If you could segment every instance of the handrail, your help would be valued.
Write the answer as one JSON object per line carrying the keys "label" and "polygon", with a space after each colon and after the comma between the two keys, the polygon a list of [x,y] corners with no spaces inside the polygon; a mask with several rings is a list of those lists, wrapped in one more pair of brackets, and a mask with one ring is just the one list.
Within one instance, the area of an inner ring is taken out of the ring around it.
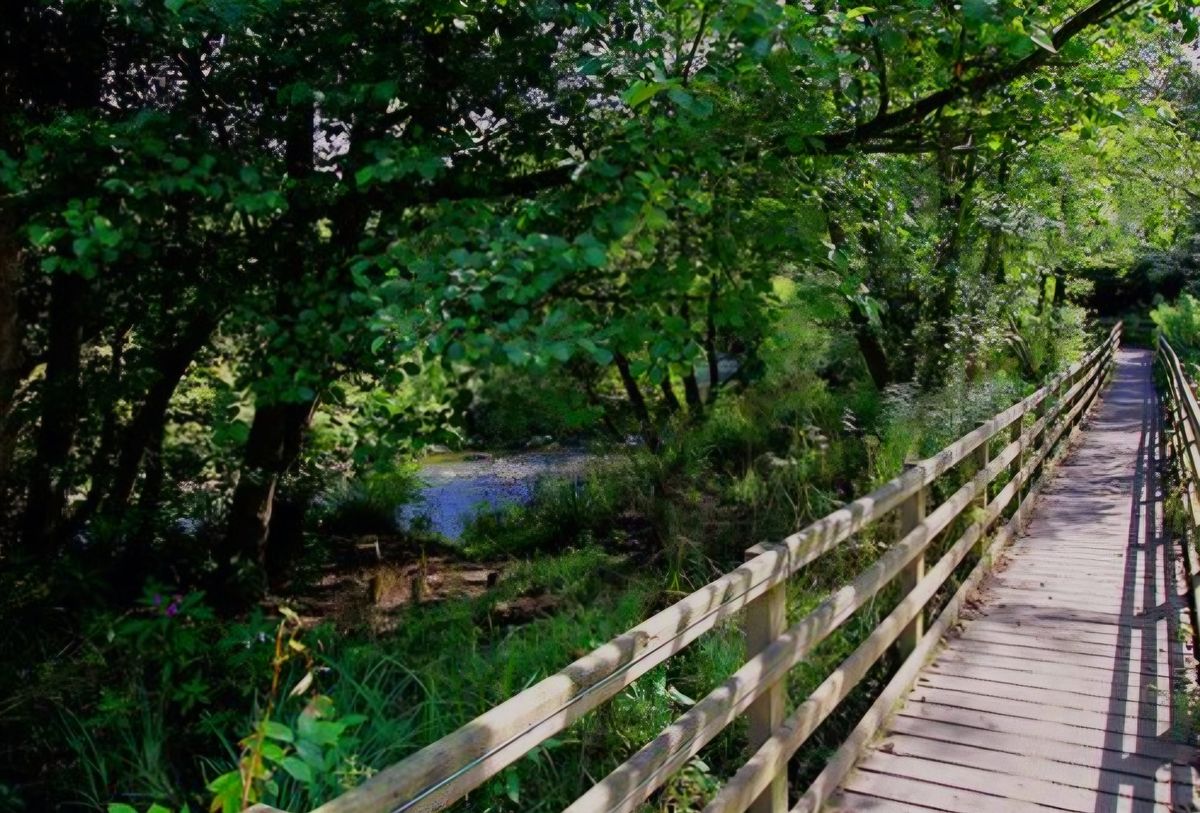
{"label": "handrail", "polygon": [[[750,547],[746,562],[549,677],[491,709],[464,726],[312,811],[316,813],[422,813],[444,809],[677,653],[723,620],[743,612],[748,660],[738,671],[567,809],[573,813],[634,810],[711,739],[740,716],[747,715],[753,757],[721,790],[706,810],[778,813],[787,807],[787,760],[850,692],[889,646],[898,641],[907,657],[896,676],[802,800],[800,809],[816,810],[879,724],[866,725],[873,715],[882,721],[962,605],[969,587],[981,579],[993,554],[1016,533],[1035,490],[1031,488],[1060,437],[1079,423],[1110,371],[1122,328],[1118,323],[1099,346],[1027,398],[993,416],[934,456],[907,466],[902,474],[778,543]],[[791,627],[786,628],[785,582],[791,575],[893,511],[900,520],[901,538],[870,566]],[[839,668],[785,720],[783,715],[788,670],[894,580],[907,592],[892,612]],[[927,633],[922,627],[925,607],[973,548],[981,554],[977,565]],[[927,487],[967,460],[975,473],[955,492],[926,514]],[[927,573],[924,559],[932,541],[974,505],[973,521]],[[989,538],[990,529],[1017,498],[1010,519]],[[1007,444],[992,458],[993,441],[1007,431]],[[988,499],[992,484],[1007,473],[1008,479]]]}
{"label": "handrail", "polygon": [[[1171,429],[1165,433],[1172,466],[1182,487],[1183,512],[1186,520],[1181,548],[1183,553],[1186,578],[1185,596],[1193,629],[1200,629],[1200,601],[1196,591],[1200,583],[1200,564],[1194,544],[1200,524],[1200,406],[1177,354],[1164,335],[1160,335],[1156,344],[1155,358],[1163,369],[1166,386],[1164,410]],[[1195,653],[1200,656],[1200,640],[1193,636]]]}

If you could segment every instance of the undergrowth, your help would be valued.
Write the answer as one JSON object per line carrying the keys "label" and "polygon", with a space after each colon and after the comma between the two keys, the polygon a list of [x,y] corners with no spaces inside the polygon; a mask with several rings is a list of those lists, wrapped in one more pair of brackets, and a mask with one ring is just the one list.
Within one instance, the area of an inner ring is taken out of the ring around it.
{"label": "undergrowth", "polygon": [[[816,371],[831,351],[823,334],[792,325],[790,338],[758,386],[720,398],[700,421],[672,424],[658,453],[621,449],[605,454],[582,480],[544,483],[531,504],[483,515],[469,527],[458,555],[485,562],[504,561],[503,579],[480,596],[409,607],[388,631],[307,624],[296,636],[306,658],[281,665],[273,654],[279,621],[261,612],[232,625],[213,620],[199,592],[176,596],[165,586],[151,586],[139,607],[95,614],[81,640],[41,661],[15,701],[5,706],[6,725],[26,721],[37,747],[8,750],[16,759],[45,759],[44,784],[24,797],[65,799],[60,809],[102,810],[108,802],[206,809],[212,796],[230,798],[229,773],[251,763],[257,772],[240,774],[257,798],[294,813],[313,807],[454,730],[742,562],[747,546],[777,540],[898,473],[909,458],[928,456],[1033,389],[1013,365],[997,364],[987,376],[955,379],[933,394],[898,385],[883,392],[855,383],[836,391]],[[634,752],[746,661],[739,619],[732,618],[474,792],[457,809],[476,811],[558,810]],[[894,539],[894,529],[881,522],[796,575],[788,584],[788,615],[793,622],[872,563]],[[746,759],[745,727],[739,722],[722,732],[654,797],[652,809],[672,812],[700,806]],[[347,484],[328,498],[324,522],[344,534],[391,526],[395,503],[412,491],[411,470],[402,468],[373,481]],[[788,680],[790,705],[801,703],[892,608],[898,595],[885,589],[792,670]],[[886,657],[791,763],[797,783],[813,777],[882,685],[893,665]],[[0,784],[0,805],[21,803]]]}

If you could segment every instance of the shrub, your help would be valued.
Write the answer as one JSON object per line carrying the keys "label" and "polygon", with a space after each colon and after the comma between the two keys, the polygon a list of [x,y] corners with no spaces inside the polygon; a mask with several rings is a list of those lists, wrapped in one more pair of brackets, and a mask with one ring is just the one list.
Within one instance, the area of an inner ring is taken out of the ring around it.
{"label": "shrub", "polygon": [[397,509],[415,500],[421,487],[416,464],[409,463],[370,472],[359,478],[343,482],[326,497],[317,514],[321,529],[337,535],[383,534],[397,532]]}
{"label": "shrub", "polygon": [[1200,301],[1185,292],[1173,303],[1160,301],[1149,316],[1157,327],[1158,333],[1165,336],[1182,359],[1194,364],[1200,361]]}

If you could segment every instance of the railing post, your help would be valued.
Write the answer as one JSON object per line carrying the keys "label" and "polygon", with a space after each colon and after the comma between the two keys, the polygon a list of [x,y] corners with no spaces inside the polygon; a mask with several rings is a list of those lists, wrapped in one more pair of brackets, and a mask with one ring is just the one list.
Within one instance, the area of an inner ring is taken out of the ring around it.
{"label": "railing post", "polygon": [[[927,507],[926,488],[923,484],[914,494],[903,502],[898,509],[900,538],[906,536],[925,519]],[[897,643],[902,656],[906,658],[914,650],[924,634],[925,613],[922,609],[899,636]],[[899,583],[903,595],[907,595],[923,578],[925,570],[925,553],[923,549],[920,554],[902,570],[899,576]],[[919,465],[908,461],[905,465],[906,472]]]}
{"label": "railing post", "polygon": [[[990,453],[991,435],[980,444],[973,454],[977,475],[985,469],[990,464]],[[989,483],[984,483],[974,503],[975,507],[981,511],[986,510],[989,502]],[[976,553],[981,556],[987,548],[987,540],[986,536],[988,528],[984,527],[976,547]],[[990,421],[980,421],[977,426],[982,427],[990,424]]]}
{"label": "railing post", "polygon": [[[750,603],[745,610],[744,627],[747,660],[759,653],[783,634],[787,627],[786,579]],[[783,721],[786,713],[787,686],[786,677],[776,682],[747,708],[749,751],[754,753],[774,732]],[[786,768],[772,779],[771,783],[747,809],[751,813],[785,813],[788,809],[788,782]],[[756,555],[747,552],[748,559]]]}
{"label": "railing post", "polygon": [[[1053,380],[1047,386],[1047,391],[1045,396],[1036,406],[1033,413],[1035,422],[1043,419],[1053,405],[1052,401],[1058,392],[1062,382]],[[1047,427],[1044,423],[1039,431],[1031,435],[1029,447],[1031,452],[1037,457],[1039,450],[1047,436]],[[1037,465],[1030,474],[1030,482],[1034,482],[1042,475],[1045,458],[1041,464]]]}
{"label": "railing post", "polygon": [[[1022,483],[1016,489],[1013,497],[1015,506],[1012,518],[1016,528],[1020,528],[1022,524],[1022,512],[1024,496],[1026,491],[1026,484]],[[1024,465],[1025,459],[1025,450],[1021,449],[1010,464],[1010,477],[1015,480],[1019,475]],[[1019,442],[1022,434],[1023,416],[1021,416],[1010,426],[1009,437],[1009,443]]]}

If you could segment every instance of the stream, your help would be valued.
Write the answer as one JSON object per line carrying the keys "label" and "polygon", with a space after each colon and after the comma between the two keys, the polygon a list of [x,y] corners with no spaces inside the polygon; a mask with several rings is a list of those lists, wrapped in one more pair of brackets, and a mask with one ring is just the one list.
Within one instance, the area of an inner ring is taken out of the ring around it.
{"label": "stream", "polygon": [[527,504],[533,497],[539,482],[548,477],[579,478],[595,455],[579,449],[562,449],[508,453],[492,455],[474,453],[446,454],[428,458],[420,467],[419,476],[423,483],[419,500],[414,504],[397,508],[397,522],[406,527],[419,518],[428,518],[429,529],[453,541],[459,541],[467,524],[482,510],[493,510],[514,504]]}

